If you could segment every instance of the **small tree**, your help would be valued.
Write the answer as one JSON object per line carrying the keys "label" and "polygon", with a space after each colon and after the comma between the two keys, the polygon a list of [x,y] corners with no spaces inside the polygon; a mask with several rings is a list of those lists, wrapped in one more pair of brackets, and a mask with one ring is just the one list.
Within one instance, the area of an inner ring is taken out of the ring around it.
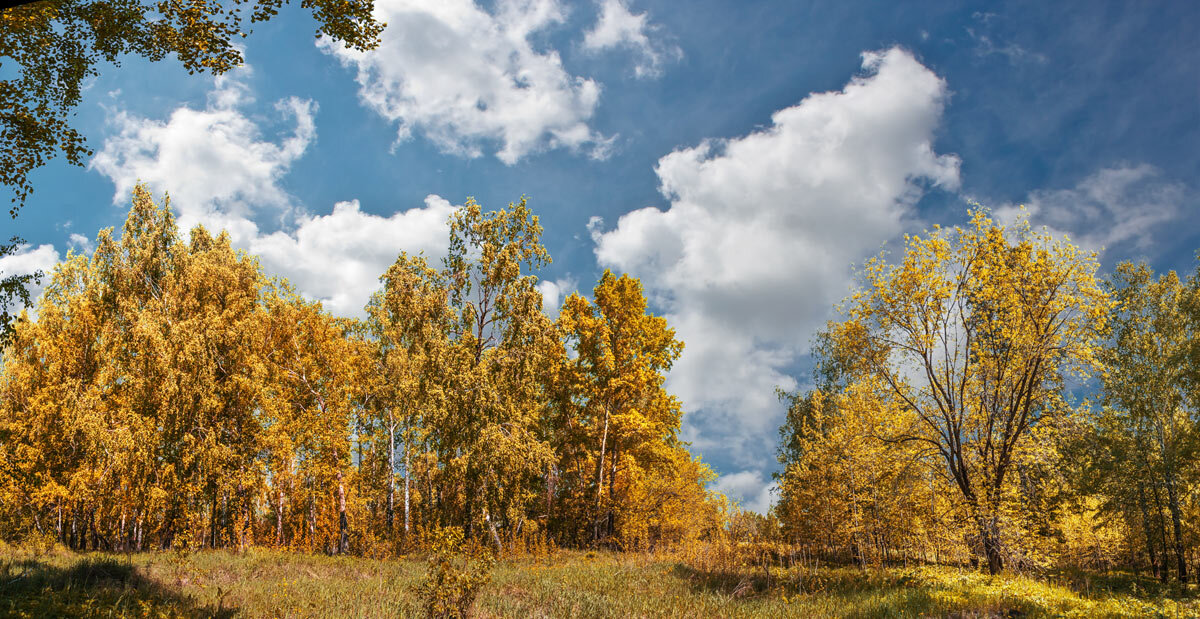
{"label": "small tree", "polygon": [[425,580],[418,587],[418,593],[423,602],[427,617],[458,618],[466,617],[482,587],[490,581],[490,574],[495,562],[493,553],[473,541],[464,545],[463,529],[456,527],[443,527],[434,532]]}

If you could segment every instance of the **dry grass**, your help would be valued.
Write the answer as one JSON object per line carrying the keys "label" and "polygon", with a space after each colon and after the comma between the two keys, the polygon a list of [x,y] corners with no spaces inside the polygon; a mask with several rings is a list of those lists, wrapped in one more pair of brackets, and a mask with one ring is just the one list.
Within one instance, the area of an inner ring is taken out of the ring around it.
{"label": "dry grass", "polygon": [[[957,617],[1068,616],[1092,617],[1199,616],[1200,603],[1187,592],[1160,590],[1137,578],[1086,577],[1086,589],[1077,577],[1054,584],[1017,576],[989,577],[979,573],[943,567],[863,570],[852,568],[770,568],[696,556],[625,554],[561,551],[543,557],[500,561],[475,604],[474,614],[481,617],[810,617],[881,617],[953,616]],[[426,569],[420,558],[385,560],[307,555],[254,548],[246,553],[204,552],[185,557],[170,553],[114,554],[76,554],[57,549],[42,553],[8,547],[0,549],[0,616],[180,617],[213,616],[264,617],[373,617],[418,616],[422,607],[414,592]]]}

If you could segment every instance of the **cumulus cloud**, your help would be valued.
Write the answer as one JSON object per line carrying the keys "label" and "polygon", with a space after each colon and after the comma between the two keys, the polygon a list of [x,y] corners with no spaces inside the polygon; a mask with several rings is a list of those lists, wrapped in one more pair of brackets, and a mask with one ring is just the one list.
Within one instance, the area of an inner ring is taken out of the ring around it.
{"label": "cumulus cloud", "polygon": [[852,263],[860,262],[902,231],[902,221],[925,190],[934,186],[956,191],[959,184],[959,158],[933,152],[933,137],[948,92],[945,82],[901,48],[863,54],[863,71],[839,91],[811,94],[796,105],[776,112],[769,127],[735,139],[709,141],[662,156],[656,168],[668,208],[649,207],[624,214],[610,231],[597,217],[589,223],[599,264],[639,276],[687,346],[668,378],[668,387],[682,398],[686,411],[684,435],[710,459],[716,454],[747,468],[761,462],[764,446],[771,445],[784,408],[774,395],[775,386],[793,390],[798,384],[788,373],[832,308],[848,291]]}
{"label": "cumulus cloud", "polygon": [[371,292],[379,287],[378,277],[386,271],[402,250],[412,254],[423,253],[435,266],[445,254],[448,244],[447,220],[456,207],[438,195],[428,195],[424,205],[384,217],[362,212],[357,200],[337,203],[329,215],[305,217],[293,232],[281,231],[251,239],[248,246],[250,252],[259,256],[266,271],[288,276],[289,281],[306,294],[323,302],[326,308],[336,314],[360,316]]}
{"label": "cumulus cloud", "polygon": [[667,44],[656,36],[659,28],[649,22],[646,13],[633,14],[622,0],[602,0],[600,14],[594,27],[585,33],[584,48],[593,51],[598,51],[616,48],[624,48],[633,52],[638,60],[634,68],[636,77],[656,77],[661,75],[664,62],[682,57],[682,50],[676,46]]}
{"label": "cumulus cloud", "polygon": [[84,235],[76,233],[70,233],[68,241],[68,247],[78,253],[89,254],[94,251],[94,242]]}
{"label": "cumulus cloud", "polygon": [[252,71],[244,66],[231,75],[216,79],[205,109],[178,108],[164,121],[141,118],[120,110],[109,121],[115,132],[90,162],[90,166],[115,182],[114,204],[126,203],[138,180],[148,184],[157,195],[169,190],[173,204],[180,212],[182,225],[189,226],[210,218],[245,219],[264,207],[274,209],[280,217],[287,215],[294,201],[279,184],[293,162],[303,155],[316,136],[314,118],[316,103],[289,97],[276,103],[276,111],[295,120],[293,134],[277,143],[263,140],[258,125],[241,112],[240,107],[254,102],[244,81]]}
{"label": "cumulus cloud", "polygon": [[543,303],[543,312],[552,319],[557,317],[565,297],[578,289],[578,281],[570,276],[553,280],[543,280],[538,283],[538,288],[542,295]]}
{"label": "cumulus cloud", "polygon": [[[1140,251],[1150,249],[1163,225],[1175,220],[1179,214],[1179,208],[1186,198],[1186,188],[1182,183],[1165,181],[1159,169],[1147,164],[1106,167],[1085,178],[1072,189],[1040,190],[1031,193],[1025,205],[1028,217],[1034,224],[1046,226],[1058,236],[1065,235],[1087,249],[1098,250],[1119,245],[1130,245]],[[1020,206],[1006,205],[994,210],[998,220],[1010,222],[1020,217]]]}
{"label": "cumulus cloud", "polygon": [[[334,314],[360,316],[370,295],[379,286],[378,278],[401,252],[422,253],[435,262],[444,255],[448,244],[447,221],[455,206],[432,194],[419,206],[384,216],[364,212],[357,201],[338,202],[327,216],[306,213],[279,183],[293,164],[315,140],[314,103],[291,98],[280,101],[275,107],[296,120],[292,134],[276,143],[264,139],[259,126],[244,113],[242,108],[253,101],[243,80],[250,69],[241,69],[237,77],[217,79],[204,110],[179,107],[164,121],[141,118],[119,111],[111,121],[116,131],[90,165],[110,178],[115,185],[114,204],[127,204],[133,186],[140,181],[150,186],[156,195],[168,191],[182,231],[200,223],[213,232],[228,230],[234,245],[259,256],[267,274],[285,276],[302,294],[320,301]],[[85,238],[72,235],[71,243],[79,248],[90,247]],[[262,231],[259,221],[272,220],[274,231]]]}
{"label": "cumulus cloud", "polygon": [[[43,275],[40,282],[27,288],[30,295],[30,301],[34,305],[30,307],[31,314],[37,301],[49,280],[53,268],[60,260],[60,253],[50,244],[42,244],[35,247],[26,244],[17,247],[13,253],[0,257],[0,279],[16,276],[27,275],[41,271]],[[3,308],[11,311],[20,309],[19,300],[14,307]]]}
{"label": "cumulus cloud", "polygon": [[594,156],[606,156],[611,140],[587,126],[601,94],[599,83],[567,73],[556,50],[536,50],[529,37],[565,20],[565,9],[555,0],[498,0],[491,13],[470,0],[376,0],[374,17],[388,23],[377,49],[362,53],[322,38],[319,47],[356,71],[360,98],[371,109],[398,126],[398,140],[407,139],[415,129],[445,152],[473,158],[482,155],[485,147],[499,146],[494,155],[510,166],[531,152],[562,147],[577,150],[590,146]]}
{"label": "cumulus cloud", "polygon": [[733,501],[737,502],[743,510],[765,514],[775,501],[774,491],[777,485],[759,470],[748,470],[730,474],[721,475],[715,482],[712,489],[723,494]]}

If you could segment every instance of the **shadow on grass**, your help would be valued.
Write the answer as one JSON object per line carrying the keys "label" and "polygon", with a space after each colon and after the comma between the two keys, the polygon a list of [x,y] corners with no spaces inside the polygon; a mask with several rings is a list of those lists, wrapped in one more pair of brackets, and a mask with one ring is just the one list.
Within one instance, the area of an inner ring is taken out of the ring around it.
{"label": "shadow on grass", "polygon": [[1094,595],[1102,593],[1127,595],[1145,601],[1166,598],[1178,601],[1194,600],[1200,596],[1195,584],[1183,585],[1172,579],[1165,583],[1148,575],[1124,571],[1092,572],[1074,569],[1061,569],[1049,572],[1046,576],[1049,581],[1069,588],[1082,595]]}
{"label": "shadow on grass", "polygon": [[134,616],[230,617],[236,615],[236,609],[197,605],[193,599],[144,576],[132,564],[109,558],[84,558],[67,568],[51,565],[35,559],[12,561],[0,566],[0,617],[15,616],[27,617]]}
{"label": "shadow on grass", "polygon": [[955,593],[951,587],[927,580],[907,571],[863,570],[848,567],[809,572],[787,571],[779,568],[773,569],[770,578],[762,569],[743,571],[703,571],[681,563],[673,568],[674,575],[689,582],[695,593],[713,593],[739,599],[775,592],[788,597],[810,595],[828,600],[827,606],[840,616],[855,617],[939,616],[959,619],[1008,618],[1025,617],[1030,610],[1039,615],[1038,608],[1019,608],[1003,604],[983,603],[974,608],[962,610],[947,610],[945,599]]}

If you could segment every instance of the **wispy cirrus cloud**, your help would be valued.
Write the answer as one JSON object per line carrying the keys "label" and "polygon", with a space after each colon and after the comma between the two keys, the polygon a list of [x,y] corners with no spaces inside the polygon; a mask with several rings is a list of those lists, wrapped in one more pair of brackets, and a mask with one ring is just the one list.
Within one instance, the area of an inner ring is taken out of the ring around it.
{"label": "wispy cirrus cloud", "polygon": [[633,13],[623,0],[600,0],[600,12],[595,25],[585,33],[584,48],[594,52],[615,49],[627,49],[635,56],[634,75],[640,78],[657,77],[662,74],[664,63],[682,58],[682,51],[679,47],[664,40],[658,27],[649,20],[647,13]]}

